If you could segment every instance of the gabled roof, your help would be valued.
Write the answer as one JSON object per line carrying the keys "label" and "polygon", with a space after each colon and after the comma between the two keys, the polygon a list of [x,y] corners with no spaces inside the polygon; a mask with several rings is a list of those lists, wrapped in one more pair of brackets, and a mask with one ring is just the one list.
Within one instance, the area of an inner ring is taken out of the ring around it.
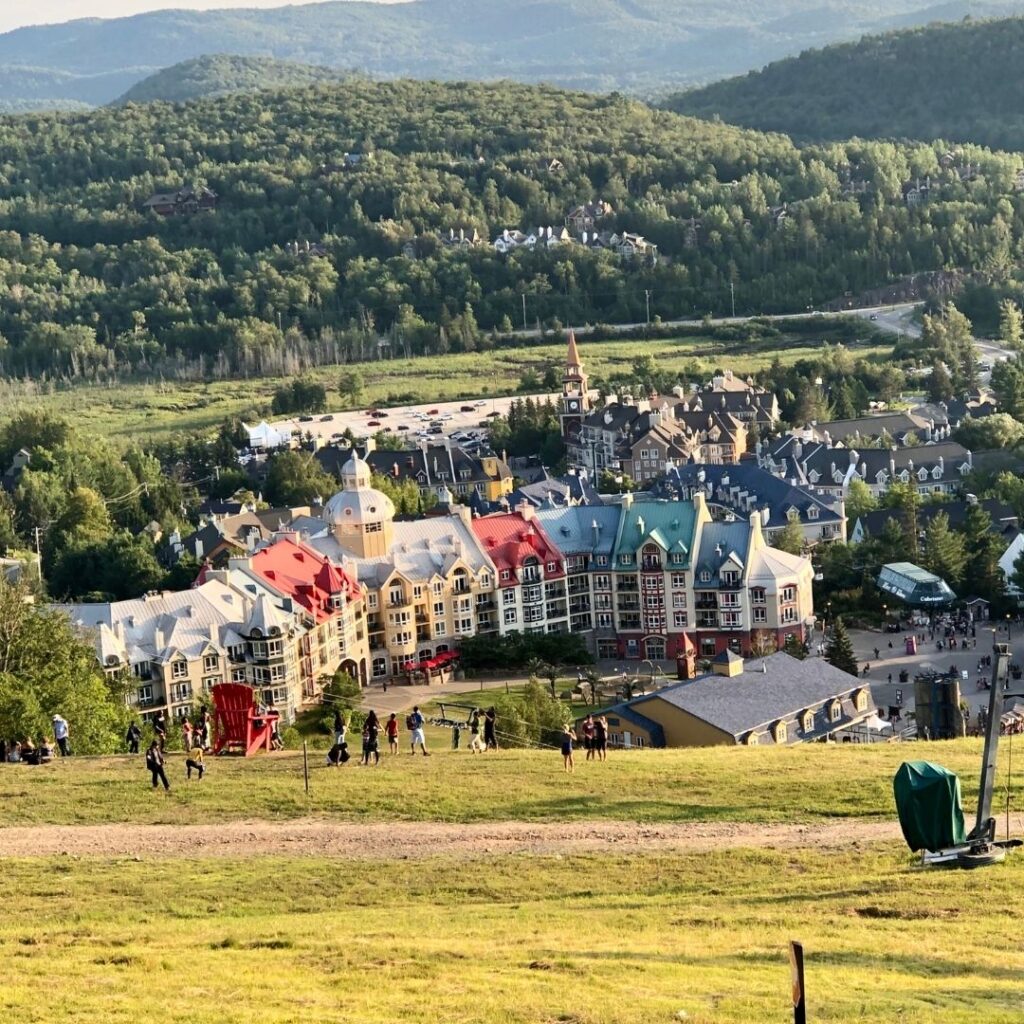
{"label": "gabled roof", "polygon": [[687,556],[684,565],[689,563],[693,548],[696,519],[694,504],[688,501],[652,501],[634,501],[623,509],[614,551],[616,558],[623,552],[633,553],[649,540],[659,544],[666,550],[684,552]]}
{"label": "gabled roof", "polygon": [[652,701],[663,701],[737,738],[750,731],[793,716],[860,688],[859,680],[818,658],[798,660],[782,651],[762,659],[746,662],[744,671],[732,677],[712,674],[669,686],[653,694],[639,697],[628,703],[631,709],[644,713],[644,706]]}
{"label": "gabled roof", "polygon": [[599,554],[610,555],[614,547],[621,510],[618,506],[601,506],[576,506],[567,508],[538,510],[537,518],[564,554]]}
{"label": "gabled roof", "polygon": [[731,563],[730,567],[742,573],[746,567],[751,531],[750,522],[745,521],[730,523],[711,522],[706,524],[701,532],[699,550],[696,560],[696,568],[698,572],[708,571],[713,575],[710,583],[702,581],[700,587],[714,586],[718,584],[717,574],[727,563]]}
{"label": "gabled roof", "polygon": [[[473,530],[497,568],[515,570],[519,569],[527,558],[535,558],[542,564],[545,578],[563,576],[562,553],[548,534],[537,516],[526,518],[518,511],[487,516],[473,520]],[[549,573],[545,565],[550,562],[556,563],[556,569]]]}

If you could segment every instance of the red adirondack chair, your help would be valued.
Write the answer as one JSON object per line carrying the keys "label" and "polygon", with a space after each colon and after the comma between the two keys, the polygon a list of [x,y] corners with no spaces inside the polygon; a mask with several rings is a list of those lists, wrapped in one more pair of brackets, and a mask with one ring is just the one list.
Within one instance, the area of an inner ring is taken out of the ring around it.
{"label": "red adirondack chair", "polygon": [[279,718],[277,712],[260,712],[255,705],[255,694],[250,686],[239,683],[223,683],[213,686],[212,695],[214,707],[214,754],[219,754],[223,751],[240,752],[245,756],[250,756],[262,747],[268,751],[272,749],[273,724]]}

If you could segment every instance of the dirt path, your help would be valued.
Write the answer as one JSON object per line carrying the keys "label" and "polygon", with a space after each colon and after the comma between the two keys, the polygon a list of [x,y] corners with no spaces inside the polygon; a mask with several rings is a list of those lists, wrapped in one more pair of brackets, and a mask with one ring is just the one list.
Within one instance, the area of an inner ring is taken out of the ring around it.
{"label": "dirt path", "polygon": [[80,856],[239,857],[267,855],[320,856],[354,859],[415,859],[438,855],[470,857],[516,853],[561,854],[602,851],[633,852],[652,850],[708,851],[718,848],[841,848],[900,838],[897,822],[832,820],[808,825],[781,824],[711,823],[653,825],[601,822],[562,824],[501,823],[462,825],[438,823],[357,824],[305,820],[277,824],[265,822],[234,822],[216,826],[119,825],[13,827],[0,829],[0,857],[48,856],[64,854]]}

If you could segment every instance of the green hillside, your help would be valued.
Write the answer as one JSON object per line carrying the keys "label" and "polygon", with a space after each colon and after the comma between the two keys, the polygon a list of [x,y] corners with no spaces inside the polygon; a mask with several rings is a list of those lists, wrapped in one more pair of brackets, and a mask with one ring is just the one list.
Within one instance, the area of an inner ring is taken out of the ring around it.
{"label": "green hillside", "polygon": [[679,112],[790,134],[797,139],[888,138],[944,139],[955,142],[968,141],[1002,149],[1024,149],[1024,76],[1021,72],[1021,54],[1024,50],[1024,19],[1014,18],[974,23],[930,25],[926,28],[864,38],[858,42],[827,47],[774,63],[759,71],[672,97],[665,105]]}
{"label": "green hillside", "polygon": [[[976,177],[968,182],[940,162],[944,146],[856,143],[801,150],[788,139],[657,111],[635,100],[514,84],[375,82],[357,78],[342,85],[220,97],[181,104],[136,104],[76,115],[0,119],[0,214],[0,375],[105,377],[116,372],[286,373],[293,366],[474,350],[493,344],[490,333],[527,323],[635,323],[645,317],[647,292],[652,314],[666,319],[729,312],[734,290],[737,313],[794,312],[927,270],[982,266],[1006,267],[1024,239],[1024,197],[1015,189],[1020,157],[966,147]],[[642,234],[658,251],[631,260],[610,249],[565,243],[498,254],[489,242],[506,230],[562,225],[572,207],[601,198],[612,205],[601,230]],[[163,217],[145,206],[152,194],[212,189],[215,209]],[[933,184],[930,201],[913,207],[903,197],[904,182],[928,176]],[[446,247],[438,236],[460,230],[479,233],[484,243],[470,248]]]}
{"label": "green hillside", "polygon": [[[998,0],[992,3],[955,2],[934,8],[921,0],[767,0],[710,4],[702,0],[418,0],[414,3],[387,4],[348,0],[259,10],[161,11],[108,20],[91,19],[21,29],[0,35],[0,66],[40,66],[81,76],[139,67],[156,69],[212,53],[233,53],[364,72],[376,77],[541,81],[594,91],[621,90],[655,95],[744,71],[810,47],[937,18],[956,20],[968,12],[1010,12],[1024,10],[1024,0]],[[92,102],[111,102],[128,88],[127,84]],[[141,80],[149,71],[136,71],[133,81]]]}
{"label": "green hillside", "polygon": [[340,71],[269,58],[216,54],[188,60],[164,69],[133,85],[117,102],[121,103],[161,101],[178,102],[244,91],[251,92],[267,89],[280,89],[336,81],[344,75]]}

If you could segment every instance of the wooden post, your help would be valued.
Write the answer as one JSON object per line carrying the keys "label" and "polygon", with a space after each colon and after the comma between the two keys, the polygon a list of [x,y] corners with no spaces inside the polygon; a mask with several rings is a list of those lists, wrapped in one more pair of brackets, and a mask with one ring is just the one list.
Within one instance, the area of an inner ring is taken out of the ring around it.
{"label": "wooden post", "polygon": [[806,1024],[806,1007],[804,983],[804,959],[802,942],[790,941],[790,960],[792,984],[792,998],[794,1013],[794,1024]]}
{"label": "wooden post", "polygon": [[308,797],[309,791],[309,778],[307,741],[303,740],[303,759],[304,781],[305,792]]}

